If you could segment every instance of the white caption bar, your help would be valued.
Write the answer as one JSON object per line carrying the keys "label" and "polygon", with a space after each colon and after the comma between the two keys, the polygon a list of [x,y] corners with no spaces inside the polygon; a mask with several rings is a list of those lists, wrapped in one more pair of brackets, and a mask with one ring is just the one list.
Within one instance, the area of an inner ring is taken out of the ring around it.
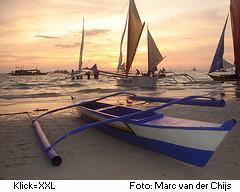
{"label": "white caption bar", "polygon": [[224,192],[239,192],[240,186],[240,180],[176,180],[124,180],[120,181],[116,180],[3,180],[0,181],[1,191],[8,192],[64,192],[68,191],[99,192],[163,192]]}

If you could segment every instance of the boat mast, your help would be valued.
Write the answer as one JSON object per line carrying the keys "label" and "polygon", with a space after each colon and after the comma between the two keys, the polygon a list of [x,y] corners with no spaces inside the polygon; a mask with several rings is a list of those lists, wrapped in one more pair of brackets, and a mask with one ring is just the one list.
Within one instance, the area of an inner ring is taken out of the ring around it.
{"label": "boat mast", "polygon": [[234,51],[234,57],[235,73],[239,75],[240,75],[240,1],[238,0],[230,0],[230,10],[231,14],[232,32],[233,39]]}
{"label": "boat mast", "polygon": [[82,36],[80,49],[79,62],[79,66],[78,70],[81,71],[83,63],[83,55],[84,41],[84,17],[83,19],[83,23]]}

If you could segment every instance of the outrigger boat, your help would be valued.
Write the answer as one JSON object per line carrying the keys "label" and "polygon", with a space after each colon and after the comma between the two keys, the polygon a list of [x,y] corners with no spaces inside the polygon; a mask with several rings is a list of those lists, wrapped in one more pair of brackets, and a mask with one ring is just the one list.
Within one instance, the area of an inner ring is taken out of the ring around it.
{"label": "outrigger boat", "polygon": [[[138,87],[143,88],[154,89],[157,87],[157,83],[158,79],[168,78],[173,80],[177,83],[178,82],[176,78],[180,76],[183,77],[192,83],[196,83],[197,82],[193,77],[188,74],[183,73],[179,74],[174,73],[169,71],[162,70],[157,69],[158,65],[164,60],[166,56],[163,56],[158,47],[153,37],[150,32],[149,28],[147,26],[147,73],[141,75],[139,70],[136,70],[137,73],[135,75],[131,75],[130,73],[137,50],[140,39],[142,35],[145,24],[145,22],[142,22],[135,3],[134,0],[129,0],[129,5],[128,12],[120,44],[120,51],[117,70],[125,73],[125,76],[120,76],[117,80],[117,85],[123,87]],[[126,32],[127,32],[127,42],[126,59],[123,63],[123,43]],[[154,73],[157,71],[158,70],[158,73]]]}
{"label": "outrigger boat", "polygon": [[17,69],[19,70],[12,71],[10,74],[13,76],[28,76],[43,75],[47,75],[47,73],[44,73],[37,69],[27,69],[29,70],[25,69]]}
{"label": "outrigger boat", "polygon": [[[123,68],[123,70],[125,73],[125,77],[121,77],[117,79],[117,85],[124,87],[133,87],[148,88],[152,89],[156,87],[159,74],[154,75],[154,72],[157,71],[157,65],[166,57],[163,57],[158,48],[148,28],[147,31],[147,36],[148,58],[148,71],[145,75],[141,75],[139,70],[139,75],[131,76],[129,73],[132,66],[137,49],[145,24],[145,22],[142,22],[135,4],[134,0],[129,0],[129,7],[124,29],[121,40],[120,45],[120,52],[119,56],[118,67],[117,66],[118,71]],[[123,45],[124,38],[126,31],[128,29],[127,43],[126,62],[122,63],[123,57],[122,49]]]}
{"label": "outrigger boat", "polygon": [[[78,103],[62,108],[49,111],[36,118],[32,121],[36,129],[45,152],[54,165],[59,165],[61,162],[61,158],[55,151],[53,147],[64,139],[78,132],[91,128],[96,127],[112,135],[125,140],[131,143],[139,145],[153,150],[190,164],[198,166],[204,166],[211,157],[223,139],[234,126],[236,123],[235,119],[229,120],[222,124],[212,123],[171,117],[164,114],[159,110],[177,104],[190,104],[199,100],[208,106],[221,107],[225,104],[223,100],[218,100],[203,96],[191,96],[180,99],[176,99],[161,105],[142,110],[130,107],[114,105],[103,101],[104,99],[119,95],[137,96],[133,94],[124,92],[119,93],[116,93],[93,100]],[[42,116],[73,107],[77,107],[83,118],[86,117],[96,122],[83,125],[66,133],[51,144],[47,140],[37,120]]]}

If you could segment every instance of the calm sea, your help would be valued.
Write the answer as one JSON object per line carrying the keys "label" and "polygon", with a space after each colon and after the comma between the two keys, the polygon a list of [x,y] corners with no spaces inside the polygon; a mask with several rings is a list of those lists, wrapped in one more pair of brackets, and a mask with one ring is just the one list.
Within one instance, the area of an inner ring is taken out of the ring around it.
{"label": "calm sea", "polygon": [[66,105],[71,104],[71,96],[77,97],[81,100],[90,99],[120,91],[130,91],[139,95],[144,95],[170,97],[180,97],[192,95],[202,95],[207,94],[218,98],[223,92],[225,101],[240,100],[240,82],[236,82],[218,83],[213,81],[203,72],[195,72],[187,72],[200,82],[198,83],[191,83],[185,78],[177,78],[180,83],[176,83],[170,79],[159,80],[158,85],[156,90],[148,90],[137,88],[124,88],[116,86],[116,80],[112,78],[100,76],[100,80],[85,80],[87,79],[73,81],[69,79],[65,79],[66,75],[60,74],[51,74],[40,76],[13,76],[6,74],[0,74],[0,114],[9,113],[29,111],[36,109],[41,109],[45,108],[50,109]]}

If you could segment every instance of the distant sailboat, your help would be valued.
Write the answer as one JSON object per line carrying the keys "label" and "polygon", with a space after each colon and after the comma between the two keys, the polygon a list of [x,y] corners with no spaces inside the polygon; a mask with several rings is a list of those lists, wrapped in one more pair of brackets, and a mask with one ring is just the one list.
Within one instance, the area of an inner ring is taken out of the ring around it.
{"label": "distant sailboat", "polygon": [[[233,38],[234,54],[234,66],[223,58],[224,50],[224,41],[226,26],[228,21],[229,15],[228,15],[219,41],[213,61],[211,67],[209,71],[209,76],[213,79],[219,81],[231,81],[240,80],[240,1],[238,0],[230,0],[230,11],[231,15],[232,33]],[[229,68],[233,68],[235,65],[235,71],[234,73],[230,72],[231,73],[225,71]]]}
{"label": "distant sailboat", "polygon": [[81,73],[83,64],[83,56],[84,42],[85,32],[84,27],[84,23],[85,19],[83,17],[83,23],[82,34],[80,47],[79,60],[78,66],[78,70],[74,71],[75,70],[72,70],[71,75],[67,76],[67,78],[69,77],[73,80],[77,79],[81,79],[83,78]]}
{"label": "distant sailboat", "polygon": [[[128,27],[127,50],[126,67],[124,71],[125,71],[126,77],[124,77],[117,79],[117,82],[119,86],[136,86],[144,88],[152,88],[156,87],[156,85],[158,77],[148,76],[129,76],[129,72],[131,68],[142,33],[143,30],[146,22],[142,23],[135,4],[134,0],[130,0],[129,5],[128,15],[126,21],[120,45],[120,52],[118,66],[118,71],[122,66],[122,46],[127,27]],[[152,73],[153,74],[156,70],[157,66],[164,58],[161,54],[156,45],[151,35],[149,29],[147,35],[148,36],[147,41],[148,39],[148,74]]]}

